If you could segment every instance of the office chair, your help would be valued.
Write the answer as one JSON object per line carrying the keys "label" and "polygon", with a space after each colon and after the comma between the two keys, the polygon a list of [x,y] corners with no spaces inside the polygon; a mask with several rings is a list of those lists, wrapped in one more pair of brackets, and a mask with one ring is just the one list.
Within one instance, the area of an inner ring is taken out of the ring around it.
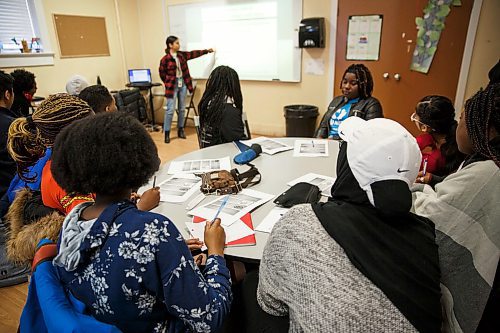
{"label": "office chair", "polygon": [[246,135],[247,139],[251,139],[251,135],[248,121],[247,116],[245,112],[242,112],[242,118],[244,125],[244,134]]}
{"label": "office chair", "polygon": [[202,146],[200,123],[200,118],[198,115],[194,115],[196,116],[193,116],[193,119],[196,131],[199,147],[201,150]]}

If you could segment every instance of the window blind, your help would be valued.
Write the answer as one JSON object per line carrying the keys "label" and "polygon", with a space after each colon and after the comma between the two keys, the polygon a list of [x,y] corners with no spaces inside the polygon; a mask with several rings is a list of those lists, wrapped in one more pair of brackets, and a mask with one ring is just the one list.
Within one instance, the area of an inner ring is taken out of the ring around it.
{"label": "window blind", "polygon": [[0,11],[1,15],[0,24],[0,43],[12,43],[11,39],[15,37],[20,45],[22,38],[30,42],[32,37],[37,37],[27,0],[0,0]]}

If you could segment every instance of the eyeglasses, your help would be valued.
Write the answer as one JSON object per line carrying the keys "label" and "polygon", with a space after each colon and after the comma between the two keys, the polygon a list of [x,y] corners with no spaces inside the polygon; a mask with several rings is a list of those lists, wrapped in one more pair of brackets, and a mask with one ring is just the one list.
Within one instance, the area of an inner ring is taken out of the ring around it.
{"label": "eyeglasses", "polygon": [[427,125],[421,122],[421,121],[417,119],[417,116],[415,112],[410,116],[410,120],[413,122],[416,122],[422,125]]}
{"label": "eyeglasses", "polygon": [[417,116],[415,112],[410,116],[410,120],[413,122],[415,122],[421,125],[422,125],[426,126],[432,130],[434,130],[430,126],[422,122],[415,117]]}

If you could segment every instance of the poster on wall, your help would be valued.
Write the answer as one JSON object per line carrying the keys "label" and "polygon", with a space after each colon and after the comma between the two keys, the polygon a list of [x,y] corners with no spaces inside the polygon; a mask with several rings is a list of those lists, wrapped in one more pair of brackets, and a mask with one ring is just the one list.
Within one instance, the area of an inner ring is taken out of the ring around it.
{"label": "poster on wall", "polygon": [[348,23],[348,33],[346,53],[346,60],[378,60],[379,56],[381,36],[383,16],[381,15],[365,15],[363,16],[350,16]]}

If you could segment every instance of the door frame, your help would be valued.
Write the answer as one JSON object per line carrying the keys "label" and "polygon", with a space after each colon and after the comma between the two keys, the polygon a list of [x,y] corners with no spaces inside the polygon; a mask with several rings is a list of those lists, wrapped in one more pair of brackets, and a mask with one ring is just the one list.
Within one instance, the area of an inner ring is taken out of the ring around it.
{"label": "door frame", "polygon": [[[457,110],[456,114],[457,120],[465,98],[465,92],[474,46],[483,0],[474,0],[472,10],[469,22],[460,71],[454,102],[455,110]],[[335,74],[336,44],[336,40],[338,5],[338,0],[331,0],[331,5],[329,39],[329,59],[330,67],[328,73],[329,77],[328,82],[328,89],[326,105],[328,105],[332,99],[334,94],[335,81]]]}

